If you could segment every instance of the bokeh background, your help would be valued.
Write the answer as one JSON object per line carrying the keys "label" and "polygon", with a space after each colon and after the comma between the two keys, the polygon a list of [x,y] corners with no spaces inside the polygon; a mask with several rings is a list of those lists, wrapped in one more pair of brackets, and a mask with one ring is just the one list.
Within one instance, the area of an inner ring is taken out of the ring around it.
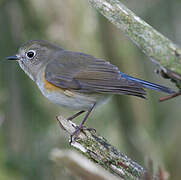
{"label": "bokeh background", "polygon": [[[154,70],[158,68],[121,32],[96,11],[90,5],[86,0],[9,0],[0,0],[0,115],[0,179],[7,180],[21,179],[26,180],[32,179],[37,180],[76,179],[66,168],[55,165],[49,158],[51,150],[55,147],[63,149],[69,149],[68,139],[59,127],[57,122],[55,116],[60,114],[67,117],[75,113],[52,104],[44,98],[36,86],[24,73],[15,62],[9,62],[5,60],[6,56],[14,55],[21,44],[31,39],[45,39],[55,43],[69,50],[84,52],[105,59],[118,66],[120,70],[134,76],[175,88],[173,84],[155,74]],[[158,98],[165,95],[161,93],[148,91],[148,99],[145,100],[134,97],[122,96],[116,96],[104,106],[97,109],[92,113],[87,122],[87,127],[96,127],[97,131],[123,152],[141,165],[145,167],[145,159],[152,159],[155,169],[159,166],[163,167],[169,173],[172,180],[180,179],[181,175],[181,157],[180,153],[181,145],[181,101],[180,97],[171,100],[163,103],[158,102]],[[166,36],[178,44],[181,44],[181,0],[137,0],[135,1],[125,0],[122,2],[126,5],[138,15]],[[75,120],[78,124],[82,117]]]}

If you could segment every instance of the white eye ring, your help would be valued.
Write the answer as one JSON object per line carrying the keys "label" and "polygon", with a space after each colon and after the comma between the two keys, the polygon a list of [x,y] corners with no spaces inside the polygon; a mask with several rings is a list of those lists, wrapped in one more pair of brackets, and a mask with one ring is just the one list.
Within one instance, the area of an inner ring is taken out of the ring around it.
{"label": "white eye ring", "polygon": [[33,50],[29,50],[26,54],[26,55],[28,59],[32,59],[36,54],[37,53]]}

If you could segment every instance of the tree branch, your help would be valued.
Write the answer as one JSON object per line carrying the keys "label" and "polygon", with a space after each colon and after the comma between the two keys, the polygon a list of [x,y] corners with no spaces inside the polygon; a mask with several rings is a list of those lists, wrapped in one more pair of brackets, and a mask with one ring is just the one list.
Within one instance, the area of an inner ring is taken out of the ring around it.
{"label": "tree branch", "polygon": [[74,175],[78,176],[82,179],[87,180],[111,180],[111,179],[115,180],[119,180],[121,179],[117,177],[107,171],[100,166],[91,161],[79,153],[72,150],[66,150],[68,149],[63,150],[57,149],[53,149],[50,155],[51,160],[52,160],[57,163],[57,164],[62,166],[62,165],[70,170]]}
{"label": "tree branch", "polygon": [[160,66],[161,70],[167,78],[171,78],[181,90],[181,49],[175,44],[152,27],[136,15],[125,6],[117,0],[89,0],[93,7],[94,7],[109,20],[125,33],[150,59]]}
{"label": "tree branch", "polygon": [[[148,174],[146,170],[123,154],[118,150],[110,144],[107,141],[104,137],[97,135],[94,131],[84,130],[84,131],[80,133],[77,139],[73,139],[73,141],[71,144],[72,147],[80,152],[89,159],[97,163],[104,168],[110,172],[122,178],[127,179],[131,179],[131,180],[136,178],[141,179],[147,176]],[[61,116],[57,118],[59,122],[61,128],[67,132],[70,136],[76,129],[76,125],[72,122],[67,120]]]}

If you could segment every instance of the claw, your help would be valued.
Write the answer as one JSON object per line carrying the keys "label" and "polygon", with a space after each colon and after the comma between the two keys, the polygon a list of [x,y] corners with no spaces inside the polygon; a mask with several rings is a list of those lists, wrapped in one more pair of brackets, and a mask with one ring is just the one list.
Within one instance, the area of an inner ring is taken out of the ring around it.
{"label": "claw", "polygon": [[70,145],[73,141],[73,139],[76,140],[77,139],[79,134],[82,129],[83,131],[83,127],[77,126],[76,125],[76,129],[70,136]]}
{"label": "claw", "polygon": [[81,126],[83,127],[76,126],[76,130],[70,135],[70,144],[74,141],[72,140],[77,140],[78,137],[80,132],[83,131],[81,132],[85,133],[83,132],[87,130],[88,131],[94,131],[92,132],[96,133],[96,129],[92,128],[88,128],[85,126]]}

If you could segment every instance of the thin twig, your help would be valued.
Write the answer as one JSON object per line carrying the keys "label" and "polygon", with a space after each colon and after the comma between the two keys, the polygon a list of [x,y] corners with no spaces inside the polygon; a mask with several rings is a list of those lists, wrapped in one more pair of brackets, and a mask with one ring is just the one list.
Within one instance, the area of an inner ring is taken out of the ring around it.
{"label": "thin twig", "polygon": [[181,95],[181,91],[177,92],[173,94],[166,96],[160,98],[159,101],[160,102],[161,102],[172,99],[176,97]]}

